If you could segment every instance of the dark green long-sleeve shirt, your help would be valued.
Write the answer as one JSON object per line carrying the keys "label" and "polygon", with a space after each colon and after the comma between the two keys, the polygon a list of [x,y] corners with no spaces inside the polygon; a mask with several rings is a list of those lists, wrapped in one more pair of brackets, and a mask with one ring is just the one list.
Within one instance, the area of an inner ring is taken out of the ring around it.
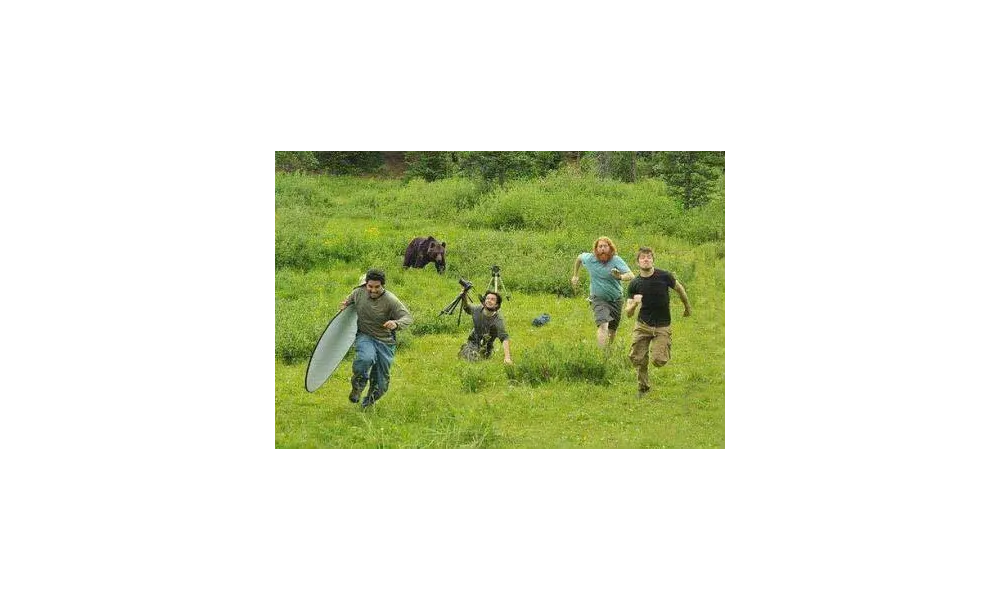
{"label": "dark green long-sleeve shirt", "polygon": [[394,332],[381,326],[387,321],[392,320],[396,322],[399,331],[413,323],[413,318],[407,307],[393,294],[387,290],[375,300],[369,298],[366,288],[362,286],[355,289],[348,298],[347,304],[356,306],[358,317],[358,331],[385,343],[392,344],[396,342]]}
{"label": "dark green long-sleeve shirt", "polygon": [[463,306],[463,310],[472,316],[473,324],[473,331],[469,334],[468,340],[483,349],[485,357],[490,356],[493,349],[494,341],[498,339],[502,342],[509,338],[503,317],[497,312],[491,317],[487,317],[484,313],[484,307],[471,305],[467,297]]}

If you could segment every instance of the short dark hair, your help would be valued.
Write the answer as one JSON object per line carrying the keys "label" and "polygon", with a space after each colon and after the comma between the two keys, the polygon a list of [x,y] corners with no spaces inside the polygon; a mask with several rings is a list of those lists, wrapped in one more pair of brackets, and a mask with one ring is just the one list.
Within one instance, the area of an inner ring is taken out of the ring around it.
{"label": "short dark hair", "polygon": [[366,284],[368,281],[375,280],[380,281],[384,287],[386,281],[386,277],[384,272],[378,269],[371,269],[366,272],[365,278]]}
{"label": "short dark hair", "polygon": [[655,257],[655,255],[653,249],[649,247],[640,247],[637,254],[637,260],[640,255],[645,254],[649,254]]}
{"label": "short dark hair", "polygon": [[483,294],[482,299],[483,304],[487,296],[493,294],[496,298],[496,306],[498,311],[502,304],[502,297],[497,291],[488,290]]}

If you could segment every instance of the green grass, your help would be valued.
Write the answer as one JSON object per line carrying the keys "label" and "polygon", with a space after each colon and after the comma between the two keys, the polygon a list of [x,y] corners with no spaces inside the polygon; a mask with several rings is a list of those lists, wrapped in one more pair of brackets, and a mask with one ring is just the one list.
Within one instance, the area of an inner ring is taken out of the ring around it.
{"label": "green grass", "polygon": [[[290,175],[276,177],[275,368],[275,446],[284,448],[724,448],[724,272],[723,207],[721,198],[697,212],[682,211],[655,180],[626,185],[563,172],[538,180],[517,182],[506,190],[478,197],[472,183],[457,179],[433,182]],[[611,236],[634,271],[636,248],[647,244],[657,249],[656,266],[673,271],[686,286],[695,314],[684,320],[680,300],[673,294],[673,359],[666,367],[650,370],[653,392],[637,399],[635,372],[626,359],[633,320],[624,320],[609,359],[597,351],[594,324],[584,293],[588,284],[584,270],[579,292],[568,284],[574,258],[600,235]],[[307,394],[303,385],[307,361],[317,339],[360,274],[373,265],[387,270],[388,287],[410,307],[416,323],[400,334],[389,393],[367,412],[348,402],[351,353],[319,391]],[[471,279],[480,294],[486,287],[492,264],[500,265],[502,278],[513,298],[502,307],[511,337],[515,366],[504,366],[499,348],[490,361],[472,364],[457,359],[458,350],[472,326],[468,315],[437,316],[459,292],[458,275]],[[448,242],[448,274],[440,277],[433,269],[402,270],[402,253],[411,237],[429,234]],[[553,317],[549,324],[535,328],[530,321],[545,311]]]}

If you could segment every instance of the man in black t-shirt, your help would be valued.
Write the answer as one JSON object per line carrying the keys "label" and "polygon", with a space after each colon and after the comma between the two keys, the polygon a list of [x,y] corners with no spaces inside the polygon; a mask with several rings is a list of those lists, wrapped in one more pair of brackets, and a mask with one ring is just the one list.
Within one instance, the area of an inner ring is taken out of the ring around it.
{"label": "man in black t-shirt", "polygon": [[685,307],[683,317],[691,316],[691,307],[683,285],[670,272],[653,268],[654,255],[652,248],[642,247],[638,251],[639,275],[630,282],[627,292],[628,299],[624,312],[630,318],[638,307],[639,311],[633,333],[629,358],[637,368],[639,396],[649,391],[648,362],[651,353],[654,366],[661,367],[670,360],[671,338],[671,320],[669,306],[669,289],[674,289],[680,297]]}

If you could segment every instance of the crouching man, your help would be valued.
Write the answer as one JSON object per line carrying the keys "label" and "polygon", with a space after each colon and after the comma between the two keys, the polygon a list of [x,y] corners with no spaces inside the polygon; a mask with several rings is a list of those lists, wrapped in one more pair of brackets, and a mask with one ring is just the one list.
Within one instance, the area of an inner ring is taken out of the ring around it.
{"label": "crouching man", "polygon": [[489,358],[492,353],[495,340],[499,339],[502,343],[505,364],[512,365],[510,342],[503,318],[499,313],[502,300],[499,294],[493,291],[487,291],[483,298],[481,306],[474,306],[468,298],[468,294],[464,295],[463,310],[472,316],[473,324],[473,330],[470,334],[467,341],[460,350],[459,357],[472,361]]}

